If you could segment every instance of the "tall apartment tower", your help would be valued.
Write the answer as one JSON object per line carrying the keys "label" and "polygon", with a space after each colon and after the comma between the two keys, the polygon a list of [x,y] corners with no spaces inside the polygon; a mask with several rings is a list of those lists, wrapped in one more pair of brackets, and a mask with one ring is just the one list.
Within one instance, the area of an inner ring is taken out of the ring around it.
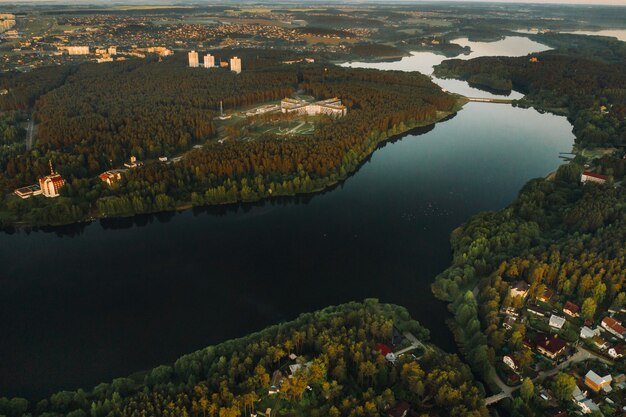
{"label": "tall apartment tower", "polygon": [[215,66],[215,57],[210,54],[208,54],[204,56],[204,67],[207,68],[214,68]]}
{"label": "tall apartment tower", "polygon": [[242,70],[241,69],[241,59],[235,56],[230,59],[230,70],[238,74],[240,74]]}
{"label": "tall apartment tower", "polygon": [[189,67],[190,67],[194,68],[199,66],[199,63],[198,54],[196,51],[192,51],[188,53],[189,63]]}

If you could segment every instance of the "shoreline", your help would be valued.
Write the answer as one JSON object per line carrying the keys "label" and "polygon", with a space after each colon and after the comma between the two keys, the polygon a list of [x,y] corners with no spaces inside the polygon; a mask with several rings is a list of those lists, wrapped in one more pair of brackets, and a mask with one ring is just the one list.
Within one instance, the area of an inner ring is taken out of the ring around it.
{"label": "shoreline", "polygon": [[340,184],[358,171],[364,162],[376,152],[376,150],[387,143],[392,142],[409,133],[414,129],[427,127],[436,125],[459,112],[470,100],[466,97],[457,95],[457,101],[453,109],[448,112],[438,112],[436,119],[426,122],[419,122],[412,124],[401,131],[391,135],[388,133],[393,131],[393,129],[386,132],[387,137],[372,144],[372,149],[360,155],[354,168],[342,175],[331,181],[329,176],[326,183],[310,191],[264,195],[259,198],[248,200],[237,199],[213,204],[204,204],[196,206],[191,201],[187,201],[180,204],[169,210],[157,211],[149,211],[116,216],[105,216],[93,215],[78,221],[65,223],[43,224],[24,222],[20,222],[3,225],[0,230],[5,233],[10,230],[29,230],[41,228],[51,228],[91,223],[97,220],[106,219],[118,219],[131,218],[137,216],[164,213],[177,213],[189,210],[195,207],[222,207],[245,203],[256,203],[278,197],[293,197],[320,194]]}

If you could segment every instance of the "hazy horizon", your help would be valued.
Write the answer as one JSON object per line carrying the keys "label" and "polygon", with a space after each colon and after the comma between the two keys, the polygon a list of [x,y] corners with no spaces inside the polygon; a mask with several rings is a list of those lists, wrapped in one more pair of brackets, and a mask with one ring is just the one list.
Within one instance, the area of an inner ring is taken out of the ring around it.
{"label": "hazy horizon", "polygon": [[315,4],[322,5],[326,4],[347,3],[370,4],[397,4],[440,3],[495,3],[549,5],[593,5],[616,6],[626,6],[626,0],[551,0],[547,1],[537,0],[426,0],[422,1],[418,0],[395,0],[391,2],[372,0],[359,1],[341,0],[326,0],[296,1],[286,0],[272,1],[268,0],[248,1],[226,0],[228,1],[209,1],[203,2],[179,0],[128,0],[124,1],[92,0],[0,0],[0,4],[13,4],[17,5],[34,4],[89,5],[99,5],[122,6],[131,4],[152,5],[180,5],[184,4],[200,6],[213,5],[218,5],[226,3],[231,4],[248,4],[260,5],[264,3],[271,4],[289,3],[302,4]]}

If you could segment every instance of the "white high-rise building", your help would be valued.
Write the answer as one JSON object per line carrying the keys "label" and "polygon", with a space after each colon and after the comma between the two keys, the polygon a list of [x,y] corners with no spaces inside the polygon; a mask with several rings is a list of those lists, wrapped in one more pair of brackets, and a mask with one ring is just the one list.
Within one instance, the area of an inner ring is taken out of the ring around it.
{"label": "white high-rise building", "polygon": [[215,57],[210,54],[208,54],[204,56],[204,67],[207,68],[214,68],[215,66]]}
{"label": "white high-rise building", "polygon": [[242,70],[241,67],[241,59],[235,56],[230,59],[230,70],[238,74],[240,74]]}
{"label": "white high-rise building", "polygon": [[189,63],[189,67],[195,68],[199,66],[199,63],[198,54],[196,51],[192,51],[188,53]]}

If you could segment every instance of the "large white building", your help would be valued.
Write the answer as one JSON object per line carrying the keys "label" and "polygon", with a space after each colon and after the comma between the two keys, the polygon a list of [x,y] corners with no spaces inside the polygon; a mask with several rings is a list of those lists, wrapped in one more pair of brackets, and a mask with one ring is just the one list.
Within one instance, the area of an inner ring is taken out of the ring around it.
{"label": "large white building", "polygon": [[241,59],[235,56],[230,59],[230,70],[238,74],[240,74],[242,71],[241,63]]}
{"label": "large white building", "polygon": [[204,56],[204,67],[207,68],[215,68],[215,58],[213,55],[209,54],[208,54]]}
{"label": "large white building", "polygon": [[189,63],[189,67],[195,68],[199,66],[199,64],[198,53],[195,51],[190,51],[188,54]]}
{"label": "large white building", "polygon": [[62,46],[58,49],[65,50],[66,50],[69,55],[87,55],[90,53],[89,46]]}
{"label": "large white building", "polygon": [[281,109],[282,113],[292,113],[312,115],[316,115],[323,114],[339,116],[345,116],[347,112],[347,108],[342,103],[340,99],[334,98],[311,103],[301,100],[289,98],[286,98],[281,101]]}

